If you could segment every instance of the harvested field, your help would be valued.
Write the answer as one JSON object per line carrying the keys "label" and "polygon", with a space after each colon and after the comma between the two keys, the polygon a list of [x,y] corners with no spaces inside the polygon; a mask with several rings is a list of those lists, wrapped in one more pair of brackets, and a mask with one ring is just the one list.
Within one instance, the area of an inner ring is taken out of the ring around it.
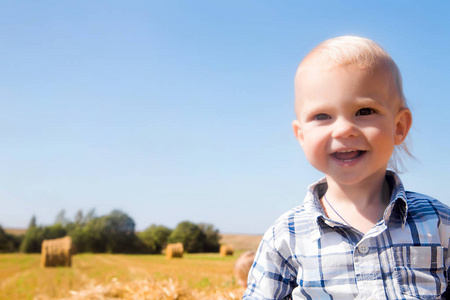
{"label": "harvested field", "polygon": [[223,244],[232,245],[234,250],[243,252],[246,251],[256,251],[262,238],[262,235],[247,235],[227,234],[221,234],[222,238],[219,243]]}
{"label": "harvested field", "polygon": [[122,255],[100,254],[81,254],[73,256],[72,268],[40,268],[40,254],[0,254],[0,299],[151,299],[174,299],[185,300],[202,299],[227,300],[238,299],[242,297],[243,289],[239,287],[233,275],[234,262],[241,253],[237,252],[232,256],[220,257],[219,253],[209,254],[185,254],[182,259],[168,260],[162,255]]}
{"label": "harvested field", "polygon": [[24,235],[26,233],[26,229],[14,228],[4,228],[4,231],[9,234],[18,235]]}

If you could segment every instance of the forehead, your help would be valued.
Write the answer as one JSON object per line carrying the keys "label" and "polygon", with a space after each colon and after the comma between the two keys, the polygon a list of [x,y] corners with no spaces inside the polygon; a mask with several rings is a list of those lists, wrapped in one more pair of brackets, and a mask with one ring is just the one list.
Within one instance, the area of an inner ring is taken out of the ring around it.
{"label": "forehead", "polygon": [[354,57],[346,58],[345,56],[341,57],[335,57],[328,55],[324,55],[320,48],[312,51],[304,58],[297,69],[296,80],[301,78],[306,73],[311,74],[328,72],[340,68],[345,68],[351,71],[365,71],[371,74],[377,75],[380,74],[393,80],[395,76],[389,62],[384,59],[377,60],[372,57],[366,58],[362,56],[360,60]]}
{"label": "forehead", "polygon": [[394,83],[391,74],[387,68],[380,67],[367,70],[356,65],[341,66],[336,64],[322,63],[324,62],[313,60],[302,63],[299,68],[296,75],[295,80],[296,114],[300,108],[306,104],[312,105],[320,103],[333,102],[338,99],[355,98],[365,98],[384,99],[392,103],[401,103],[395,100],[398,99]]}

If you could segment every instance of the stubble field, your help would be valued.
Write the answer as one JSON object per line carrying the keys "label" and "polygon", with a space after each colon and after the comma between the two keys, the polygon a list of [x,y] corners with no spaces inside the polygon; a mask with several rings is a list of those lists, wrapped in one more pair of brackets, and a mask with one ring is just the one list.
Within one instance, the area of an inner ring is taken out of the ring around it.
{"label": "stubble field", "polygon": [[182,300],[199,299],[238,299],[242,297],[243,289],[237,285],[233,272],[234,263],[242,252],[248,250],[256,250],[261,236],[246,236],[224,235],[222,243],[234,243],[236,251],[233,256],[221,257],[218,253],[204,254],[185,254],[183,258],[167,260],[164,255],[124,255],[102,254],[79,254],[72,257],[72,268],[40,268],[40,254],[0,254],[0,299],[162,299],[178,299]]}

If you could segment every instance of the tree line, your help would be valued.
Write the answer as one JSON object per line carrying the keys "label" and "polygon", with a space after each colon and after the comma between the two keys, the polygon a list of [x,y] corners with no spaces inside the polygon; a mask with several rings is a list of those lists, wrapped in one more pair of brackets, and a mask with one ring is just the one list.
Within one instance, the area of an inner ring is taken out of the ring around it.
{"label": "tree line", "polygon": [[188,253],[211,252],[218,252],[220,248],[220,232],[211,224],[196,224],[189,221],[180,222],[174,230],[165,226],[153,224],[141,232],[136,233],[134,220],[122,210],[113,210],[110,214],[97,217],[93,209],[84,216],[81,210],[77,212],[73,220],[66,219],[64,209],[56,217],[54,224],[47,226],[38,226],[34,215],[33,216],[24,235],[18,236],[6,233],[0,225],[0,253],[11,252],[40,253],[42,241],[46,239],[52,239],[67,236],[71,237],[76,253],[88,252],[93,253],[117,253],[140,254],[154,254],[161,253],[168,243],[174,243],[181,242]]}

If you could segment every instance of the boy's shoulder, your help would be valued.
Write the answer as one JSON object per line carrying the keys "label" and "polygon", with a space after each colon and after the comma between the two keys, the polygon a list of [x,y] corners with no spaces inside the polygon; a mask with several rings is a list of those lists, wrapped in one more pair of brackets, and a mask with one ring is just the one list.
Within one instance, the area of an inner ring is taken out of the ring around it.
{"label": "boy's shoulder", "polygon": [[283,227],[295,225],[300,225],[297,223],[304,224],[311,217],[311,213],[309,207],[304,203],[302,204],[292,208],[284,213],[275,221],[274,226],[279,227]]}
{"label": "boy's shoulder", "polygon": [[283,213],[281,216],[279,216],[275,223],[287,221],[285,220],[291,220],[296,217],[304,215],[308,215],[310,213],[308,208],[306,207],[305,203],[303,203],[301,204],[296,206]]}
{"label": "boy's shoulder", "polygon": [[318,200],[320,194],[323,194],[327,187],[325,178],[323,178],[308,186],[306,195],[302,203],[294,207],[282,214],[268,230],[265,235],[265,240],[277,241],[275,240],[281,241],[287,239],[294,239],[307,240],[316,238],[320,231],[317,219],[324,214],[323,210],[319,201]]}
{"label": "boy's shoulder", "polygon": [[434,198],[427,195],[415,192],[409,191],[405,192],[407,200],[408,212],[411,216],[415,216],[419,215],[422,216],[426,216],[430,214],[438,215],[446,219],[450,219],[450,207],[442,202]]}
{"label": "boy's shoulder", "polygon": [[281,240],[293,235],[297,236],[304,236],[309,234],[311,227],[311,221],[313,216],[308,208],[308,206],[304,203],[287,211],[280,216],[273,224],[265,234],[266,240]]}

